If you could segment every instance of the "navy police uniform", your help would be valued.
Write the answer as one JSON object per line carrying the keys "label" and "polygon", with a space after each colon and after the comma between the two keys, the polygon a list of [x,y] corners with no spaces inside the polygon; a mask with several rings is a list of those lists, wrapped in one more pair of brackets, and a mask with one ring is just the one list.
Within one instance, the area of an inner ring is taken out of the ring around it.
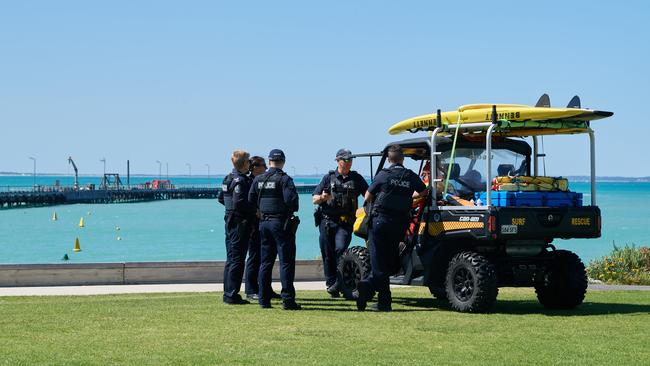
{"label": "navy police uniform", "polygon": [[[281,294],[284,308],[295,309],[300,307],[295,303],[295,290],[294,286],[296,246],[294,234],[287,230],[286,225],[287,221],[298,209],[298,195],[292,178],[279,168],[271,167],[264,173],[256,177],[253,181],[248,199],[251,204],[256,206],[260,212],[261,260],[258,283],[259,287],[259,305],[265,308],[270,307],[272,274],[273,265],[277,255],[280,260],[280,278],[282,286]],[[284,153],[280,150],[275,149],[270,152],[269,160],[284,160]]]}
{"label": "navy police uniform", "polygon": [[253,221],[248,248],[248,256],[246,260],[245,271],[245,292],[247,297],[252,298],[258,296],[259,292],[258,279],[258,275],[260,264],[260,244],[259,220],[256,216]]}
{"label": "navy police uniform", "polygon": [[[259,227],[260,221],[255,215],[251,227],[251,233],[248,248],[248,254],[245,267],[245,291],[247,299],[259,299],[259,283],[258,285],[260,262],[261,240]],[[271,298],[281,298],[281,296],[275,292],[271,292]],[[255,177],[250,176],[251,182]]]}
{"label": "navy police uniform", "polygon": [[365,287],[369,287],[378,292],[378,309],[389,310],[392,302],[389,279],[394,262],[399,255],[399,242],[403,240],[408,223],[412,200],[413,191],[420,192],[426,190],[426,186],[415,172],[405,168],[402,164],[396,163],[378,173],[368,190],[374,197],[371,226],[368,235],[368,242],[371,258],[372,271],[370,276],[362,282]]}
{"label": "navy police uniform", "polygon": [[319,225],[319,241],[328,292],[334,296],[338,296],[337,281],[337,264],[339,259],[351,242],[356,209],[358,205],[358,195],[363,196],[368,188],[366,180],[355,171],[350,171],[349,175],[344,176],[336,169],[324,176],[312,194],[319,195],[326,192],[332,195],[332,199],[328,202],[321,203],[318,208],[323,215]]}
{"label": "navy police uniform", "polygon": [[226,263],[224,269],[224,289],[223,302],[228,303],[245,303],[239,294],[244,270],[244,264],[256,209],[247,200],[252,178],[234,169],[223,179],[222,188],[218,200],[225,206],[226,258]]}

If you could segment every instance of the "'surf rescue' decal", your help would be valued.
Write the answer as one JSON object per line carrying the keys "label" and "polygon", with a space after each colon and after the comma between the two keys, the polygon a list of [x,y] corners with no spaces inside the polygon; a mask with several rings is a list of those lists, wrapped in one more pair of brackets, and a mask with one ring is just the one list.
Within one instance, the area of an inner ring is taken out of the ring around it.
{"label": "'surf rescue' decal", "polygon": [[573,217],[575,218],[571,218],[571,225],[574,226],[591,226],[591,218],[587,217]]}
{"label": "'surf rescue' decal", "polygon": [[526,219],[524,218],[512,218],[511,223],[513,225],[520,226],[524,226],[526,222]]}

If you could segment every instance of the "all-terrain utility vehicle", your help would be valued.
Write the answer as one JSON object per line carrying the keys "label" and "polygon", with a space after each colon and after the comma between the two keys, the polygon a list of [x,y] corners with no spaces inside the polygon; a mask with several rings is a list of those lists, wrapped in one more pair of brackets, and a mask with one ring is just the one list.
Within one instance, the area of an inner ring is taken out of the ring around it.
{"label": "all-terrain utility vehicle", "polygon": [[[399,144],[404,152],[406,166],[418,171],[432,192],[424,202],[414,202],[410,224],[399,247],[399,256],[391,280],[393,284],[427,286],[434,297],[447,301],[452,309],[463,312],[487,312],[496,300],[499,287],[534,287],[540,304],[550,309],[572,309],[583,302],[587,286],[585,266],[576,254],[554,247],[555,239],[598,238],[601,234],[601,215],[596,203],[595,164],[595,138],[588,121],[610,116],[614,113],[581,109],[574,98],[568,108],[551,108],[539,104],[549,100],[544,95],[536,107],[516,105],[474,105],[462,107],[453,117],[459,122],[454,123],[445,118],[448,112],[414,118],[396,125],[411,132],[428,131],[430,136],[391,142],[379,153],[358,154],[354,157],[369,157],[372,172],[373,157],[380,159],[376,172],[386,167],[387,147],[393,144]],[[591,192],[589,204],[583,204],[582,193],[570,192],[567,179],[539,176],[540,161],[545,155],[539,148],[540,135],[586,134],[589,138]],[[338,266],[341,285],[349,298],[354,294],[357,282],[369,274],[371,268],[368,248],[354,245],[343,254]],[[566,109],[584,113],[556,118],[548,113]],[[462,111],[477,112],[484,117],[466,118]],[[526,108],[547,113],[541,117],[525,112]],[[391,133],[401,131],[393,125]]]}

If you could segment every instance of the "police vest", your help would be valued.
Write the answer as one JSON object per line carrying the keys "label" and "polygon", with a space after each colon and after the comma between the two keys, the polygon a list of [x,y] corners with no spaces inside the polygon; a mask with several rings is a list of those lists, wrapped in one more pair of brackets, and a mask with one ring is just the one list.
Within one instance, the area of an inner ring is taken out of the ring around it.
{"label": "police vest", "polygon": [[257,182],[257,189],[259,193],[259,208],[262,214],[273,215],[286,215],[290,213],[289,207],[285,204],[284,200],[283,191],[281,183],[282,179],[285,174],[284,172],[276,172],[265,175]]}
{"label": "police vest", "polygon": [[[224,179],[222,184],[222,188],[225,210],[227,214],[235,210],[233,198],[233,193],[239,184],[241,189],[247,190],[250,186],[249,181],[251,178],[242,174],[233,174],[231,171]],[[242,210],[249,211],[250,209],[246,207],[241,207]],[[246,196],[248,192],[242,192]],[[245,214],[250,212],[239,212]]]}
{"label": "police vest", "polygon": [[[359,194],[359,188],[353,178],[344,183],[343,183],[338,179],[336,177],[335,171],[329,171],[329,187],[332,200],[322,204],[323,212],[324,214],[333,216],[354,215],[354,213],[358,207],[357,198]],[[352,178],[354,173],[350,172],[350,177]]]}
{"label": "police vest", "polygon": [[228,214],[234,210],[233,198],[233,194],[234,186],[231,185],[234,181],[234,177],[232,173],[229,173],[224,179],[222,185],[222,189],[224,201],[225,210]]}
{"label": "police vest", "polygon": [[375,201],[374,208],[377,212],[398,215],[407,215],[411,208],[413,188],[410,177],[409,170],[405,168],[395,168],[391,169],[384,169],[383,171],[389,174],[384,185],[382,185]]}

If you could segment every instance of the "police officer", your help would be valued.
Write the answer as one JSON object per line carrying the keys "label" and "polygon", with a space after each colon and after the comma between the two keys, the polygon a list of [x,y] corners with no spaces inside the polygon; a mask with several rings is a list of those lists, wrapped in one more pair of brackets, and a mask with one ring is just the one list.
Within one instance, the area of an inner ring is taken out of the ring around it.
{"label": "police officer", "polygon": [[[247,299],[258,301],[259,299],[259,295],[258,276],[260,264],[260,248],[261,244],[260,240],[259,219],[255,214],[248,249],[248,256],[246,260],[245,273],[245,291]],[[254,156],[250,158],[250,172],[249,177],[251,181],[256,177],[262,174],[266,171],[267,166],[264,158],[259,156]],[[275,292],[271,292],[271,299],[281,299],[281,296]]]}
{"label": "police officer", "polygon": [[282,285],[281,295],[283,302],[282,308],[286,310],[301,310],[300,305],[295,302],[295,289],[293,284],[295,275],[295,258],[296,254],[295,233],[287,227],[294,212],[298,210],[298,195],[292,179],[282,169],[285,163],[285,155],[282,150],[272,149],[268,157],[270,167],[265,173],[258,176],[254,179],[248,199],[251,204],[258,208],[261,216],[260,226],[261,246],[261,263],[259,273],[259,303],[262,308],[271,308],[270,300],[272,291],[271,282],[272,268],[277,255],[280,260],[280,277]]}
{"label": "police officer", "polygon": [[235,150],[232,154],[231,159],[234,169],[223,179],[222,188],[218,199],[225,207],[225,212],[226,252],[227,256],[224,271],[224,289],[223,302],[227,304],[247,304],[250,303],[239,295],[244,269],[244,263],[250,237],[255,212],[255,208],[247,200],[252,180],[247,174],[249,170],[249,153],[242,150]]}
{"label": "police officer", "polygon": [[352,161],[352,152],[347,149],[341,149],[336,152],[337,169],[329,171],[322,179],[314,191],[312,198],[313,203],[319,205],[317,215],[320,219],[319,230],[319,241],[323,264],[324,273],[326,280],[327,292],[333,297],[339,297],[339,288],[337,280],[337,264],[339,259],[351,242],[356,209],[358,205],[357,200],[359,195],[364,195],[368,189],[368,185],[364,178],[355,171],[351,171]]}
{"label": "police officer", "polygon": [[370,276],[359,283],[357,305],[360,310],[364,310],[373,290],[378,292],[378,302],[373,308],[379,311],[391,311],[391,296],[389,280],[392,265],[398,256],[398,244],[404,237],[408,223],[411,206],[413,198],[424,196],[428,194],[427,188],[417,174],[403,166],[404,159],[402,149],[397,145],[391,145],[388,149],[388,160],[392,165],[378,173],[365,194],[365,201],[373,203],[371,226],[368,235],[368,245],[370,250],[372,270]]}

